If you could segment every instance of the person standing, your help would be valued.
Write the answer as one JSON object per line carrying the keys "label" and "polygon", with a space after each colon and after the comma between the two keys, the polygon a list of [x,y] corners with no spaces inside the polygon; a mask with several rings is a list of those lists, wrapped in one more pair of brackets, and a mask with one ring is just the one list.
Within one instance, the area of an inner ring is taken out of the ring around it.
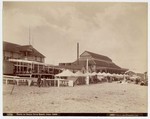
{"label": "person standing", "polygon": [[39,74],[37,81],[37,86],[40,87],[41,85],[41,76]]}

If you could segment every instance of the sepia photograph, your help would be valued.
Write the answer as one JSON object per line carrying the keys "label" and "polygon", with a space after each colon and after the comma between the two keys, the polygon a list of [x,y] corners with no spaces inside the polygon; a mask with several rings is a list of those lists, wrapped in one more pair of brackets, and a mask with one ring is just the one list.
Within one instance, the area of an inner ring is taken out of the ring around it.
{"label": "sepia photograph", "polygon": [[148,2],[53,2],[42,2],[36,1],[32,2],[18,1],[14,2],[8,1],[3,1],[2,16],[2,55],[2,77],[3,79],[2,84],[3,116],[114,116],[123,116],[127,117],[134,116],[148,116],[148,32]]}

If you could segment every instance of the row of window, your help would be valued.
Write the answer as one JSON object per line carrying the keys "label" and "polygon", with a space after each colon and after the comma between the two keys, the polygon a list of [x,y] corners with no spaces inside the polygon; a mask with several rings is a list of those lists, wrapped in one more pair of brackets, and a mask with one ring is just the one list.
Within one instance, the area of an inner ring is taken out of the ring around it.
{"label": "row of window", "polygon": [[[9,58],[16,59],[25,59],[23,58],[27,57],[22,54],[12,52],[4,51],[3,54],[3,59],[6,60],[11,59]],[[44,58],[35,56],[28,56],[27,59],[30,60],[41,62],[44,62]]]}
{"label": "row of window", "polygon": [[[14,59],[23,59],[19,57],[18,58],[11,56],[3,56],[3,60]],[[34,58],[36,59],[30,58],[28,58],[26,59],[36,61],[40,62],[44,62],[44,59],[42,58]]]}

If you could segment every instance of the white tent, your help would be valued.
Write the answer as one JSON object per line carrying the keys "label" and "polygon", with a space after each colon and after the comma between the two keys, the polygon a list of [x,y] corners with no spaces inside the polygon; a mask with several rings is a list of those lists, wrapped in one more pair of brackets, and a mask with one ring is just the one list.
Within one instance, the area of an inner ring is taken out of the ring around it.
{"label": "white tent", "polygon": [[118,75],[114,73],[111,75],[115,77]]}
{"label": "white tent", "polygon": [[120,75],[119,73],[119,77],[122,78],[125,76],[121,74]]}
{"label": "white tent", "polygon": [[106,76],[108,75],[104,72],[102,73],[100,72],[96,75],[101,76]]}
{"label": "white tent", "polygon": [[75,74],[69,70],[64,70],[64,71],[54,76],[59,77],[63,77],[76,76],[76,74]]}
{"label": "white tent", "polygon": [[118,74],[116,74],[115,77],[120,78],[120,75]]}
{"label": "white tent", "polygon": [[125,74],[124,75],[125,77],[129,77],[129,75]]}
{"label": "white tent", "polygon": [[103,71],[102,76],[106,76],[108,75],[104,72]]}
{"label": "white tent", "polygon": [[108,73],[105,74],[108,76],[114,76],[112,74]]}
{"label": "white tent", "polygon": [[84,74],[80,71],[78,71],[74,74],[77,76],[84,76]]}
{"label": "white tent", "polygon": [[92,73],[93,77],[94,76],[98,74],[95,72]]}
{"label": "white tent", "polygon": [[82,75],[86,76],[93,76],[92,73],[87,72]]}
{"label": "white tent", "polygon": [[136,79],[140,79],[140,77],[135,75],[134,75],[131,77],[129,78],[135,80]]}
{"label": "white tent", "polygon": [[97,77],[100,81],[103,77],[104,79],[104,77],[100,71],[97,75]]}
{"label": "white tent", "polygon": [[101,76],[102,76],[102,73],[100,72],[96,75]]}

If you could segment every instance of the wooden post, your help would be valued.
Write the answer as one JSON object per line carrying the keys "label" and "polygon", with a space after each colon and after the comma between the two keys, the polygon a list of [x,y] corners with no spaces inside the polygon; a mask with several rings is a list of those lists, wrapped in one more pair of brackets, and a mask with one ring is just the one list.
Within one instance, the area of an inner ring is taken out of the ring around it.
{"label": "wooden post", "polygon": [[32,74],[34,71],[34,63],[31,65],[33,65]]}
{"label": "wooden post", "polygon": [[22,61],[22,72],[24,75],[24,63]]}
{"label": "wooden post", "polygon": [[55,76],[54,68],[53,66],[53,73]]}
{"label": "wooden post", "polygon": [[54,86],[56,86],[56,80],[54,78]]}
{"label": "wooden post", "polygon": [[8,83],[8,79],[6,77],[6,86]]}
{"label": "wooden post", "polygon": [[86,67],[86,74],[87,72],[86,81],[86,85],[89,85],[89,81],[88,68],[88,60],[87,58]]}
{"label": "wooden post", "polygon": [[87,58],[86,67],[86,71],[88,74],[88,60]]}
{"label": "wooden post", "polygon": [[60,86],[60,82],[58,78],[57,83],[58,81],[58,88]]}
{"label": "wooden post", "polygon": [[15,80],[17,81],[17,85],[19,85],[19,80]]}
{"label": "wooden post", "polygon": [[39,72],[39,63],[38,65],[38,74]]}
{"label": "wooden post", "polygon": [[20,63],[18,61],[18,72],[20,75]]}
{"label": "wooden post", "polygon": [[49,66],[47,66],[47,72],[49,75]]}
{"label": "wooden post", "polygon": [[17,73],[19,73],[19,62],[17,62]]}
{"label": "wooden post", "polygon": [[10,94],[12,94],[15,87],[15,85],[13,85],[12,89]]}
{"label": "wooden post", "polygon": [[45,68],[43,64],[43,71],[45,71]]}
{"label": "wooden post", "polygon": [[32,73],[32,64],[31,62],[31,66],[30,69],[31,67],[30,73]]}

